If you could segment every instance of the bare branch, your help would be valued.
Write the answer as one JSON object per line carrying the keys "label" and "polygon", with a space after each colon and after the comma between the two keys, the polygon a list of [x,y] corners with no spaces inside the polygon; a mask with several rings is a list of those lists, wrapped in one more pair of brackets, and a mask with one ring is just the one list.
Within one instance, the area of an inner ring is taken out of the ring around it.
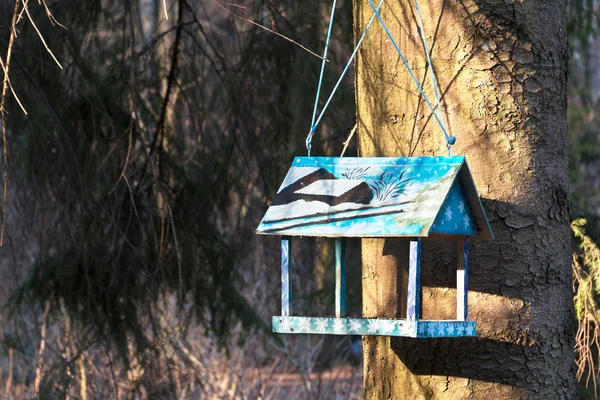
{"label": "bare branch", "polygon": [[40,38],[46,49],[60,68],[63,69],[63,67],[62,66],[46,43],[43,37],[43,36],[37,27],[31,16],[29,12],[28,7],[24,7],[26,13],[31,23],[38,34]]}
{"label": "bare branch", "polygon": [[56,19],[52,14],[49,9],[47,5],[45,0],[41,0],[41,4],[43,5],[47,15],[50,21],[53,25],[57,25],[67,30],[67,28],[59,22]]}
{"label": "bare branch", "polygon": [[4,73],[5,80],[6,78],[8,85],[8,86],[15,99],[25,115],[29,115],[28,114],[22,103],[14,90],[9,76],[8,71],[1,57],[0,58],[0,68],[1,66]]}
{"label": "bare branch", "polygon": [[340,157],[343,157],[351,140],[355,133],[357,128],[357,125],[356,122],[350,133],[346,141],[343,143],[344,145],[342,152]]}
{"label": "bare branch", "polygon": [[304,46],[290,38],[283,35],[275,31],[253,21],[240,16],[223,7],[218,1],[214,0],[213,1],[217,6],[233,16],[244,21],[254,25],[260,28],[276,35],[298,46],[318,58],[323,59],[323,57],[310,50]]}
{"label": "bare branch", "polygon": [[19,0],[16,0],[15,4],[9,37],[6,57],[6,61],[3,65],[4,75],[0,105],[0,122],[2,126],[2,137],[3,159],[4,166],[3,181],[3,198],[2,221],[2,225],[0,235],[0,246],[2,246],[4,239],[6,227],[7,205],[8,179],[7,130],[5,116],[6,112],[5,107],[6,97],[6,93],[9,86],[9,72],[12,50],[16,34],[16,30],[15,26],[17,22],[17,18],[19,13]]}

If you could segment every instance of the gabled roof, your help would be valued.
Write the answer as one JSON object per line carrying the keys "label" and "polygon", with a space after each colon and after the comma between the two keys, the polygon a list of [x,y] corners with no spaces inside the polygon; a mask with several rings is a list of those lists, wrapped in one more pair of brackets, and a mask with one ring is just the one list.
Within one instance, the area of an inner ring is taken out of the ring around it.
{"label": "gabled roof", "polygon": [[[425,237],[431,234],[444,234],[469,235],[476,239],[492,239],[493,235],[464,156],[446,157],[369,158],[363,157],[296,157],[271,205],[257,229],[258,234],[297,236],[362,237]],[[461,212],[465,211],[460,220],[448,218],[454,212]]]}

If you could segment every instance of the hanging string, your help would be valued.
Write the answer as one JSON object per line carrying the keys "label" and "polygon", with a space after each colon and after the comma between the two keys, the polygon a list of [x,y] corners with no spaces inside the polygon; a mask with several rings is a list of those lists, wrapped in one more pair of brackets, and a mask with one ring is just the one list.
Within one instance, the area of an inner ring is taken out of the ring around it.
{"label": "hanging string", "polygon": [[[311,126],[311,132],[315,131],[321,120],[335,93],[340,85],[346,73],[351,65],[369,30],[372,24],[375,20],[376,16],[377,15],[373,14],[363,33],[356,46],[333,89],[330,95],[317,119]],[[385,0],[381,0],[377,8],[378,11],[383,4]]]}
{"label": "hanging string", "polygon": [[379,11],[385,0],[381,0],[377,7],[369,0],[369,3],[374,12],[364,31],[333,89],[321,112],[317,119],[316,116],[322,83],[332,27],[335,9],[336,0],[334,0],[325,47],[322,66],[317,89],[317,92],[310,131],[306,139],[306,146],[309,158],[310,157],[312,140],[315,131],[340,84],[353,61],[375,18],[379,20],[408,72],[440,127],[445,136],[449,156],[451,147],[456,141],[456,137],[448,134],[446,126],[443,120],[438,115],[437,110],[441,111],[439,92],[432,65],[428,47],[424,33],[423,25],[418,4],[418,0],[415,0],[418,21],[420,26],[421,37],[423,41],[427,58],[428,66],[431,71],[432,77],[432,82],[436,99],[436,107],[432,105],[397,44],[387,26],[380,15]]}
{"label": "hanging string", "polygon": [[387,26],[383,20],[375,6],[372,1],[373,0],[368,0],[371,7],[374,11],[392,44],[396,50],[405,67],[416,85],[422,96],[432,113],[435,119],[440,126],[445,136],[448,145],[455,142],[455,139],[451,139],[450,135],[448,134],[445,126],[440,119],[435,109],[429,100],[409,65],[407,61],[393,37]]}
{"label": "hanging string", "polygon": [[333,2],[327,35],[325,45],[322,64],[317,89],[316,97],[312,119],[311,124],[311,129],[306,139],[306,145],[308,156],[310,157],[312,137],[314,136],[315,122],[317,112],[318,102],[320,95],[326,62],[327,62],[327,56],[330,40],[333,24],[336,6],[336,0],[333,0]]}
{"label": "hanging string", "polygon": [[[436,100],[436,109],[440,111],[441,115],[441,121],[443,125],[443,128],[446,132],[447,128],[443,115],[440,99],[438,84],[433,67],[431,60],[429,49],[427,42],[420,11],[419,5],[419,1],[415,0],[415,6],[416,10],[417,18],[419,25],[421,38],[423,43],[428,65],[431,75],[431,80]],[[448,155],[450,157],[451,147],[456,141],[456,137],[446,135],[446,144],[448,151]]]}

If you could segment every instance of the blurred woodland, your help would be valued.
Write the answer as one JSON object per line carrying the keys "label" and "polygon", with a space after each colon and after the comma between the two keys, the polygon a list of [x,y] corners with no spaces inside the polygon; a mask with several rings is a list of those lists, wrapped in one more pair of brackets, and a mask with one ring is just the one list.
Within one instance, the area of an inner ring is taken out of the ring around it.
{"label": "blurred woodland", "polygon": [[[302,155],[320,67],[323,49],[331,2],[242,0],[234,4],[209,0],[44,1],[0,0],[0,56],[5,74],[1,106],[6,184],[5,229],[0,256],[0,302],[2,306],[0,348],[0,398],[29,398],[249,398],[360,398],[362,389],[361,342],[349,337],[275,336],[270,333],[270,316],[279,314],[280,279],[278,238],[258,237],[253,233],[294,155]],[[600,345],[600,207],[600,36],[600,4],[594,0],[568,0],[570,53],[569,116],[571,199],[574,234],[574,298],[579,324],[577,350],[583,396],[593,395]],[[333,249],[329,244],[307,239],[294,249],[293,281],[298,293],[293,307],[324,313],[333,305]],[[339,155],[355,124],[353,75],[347,74],[313,141],[314,154]],[[352,2],[338,1],[323,91],[329,93],[353,49]],[[349,255],[349,309],[360,312],[360,254],[357,240]],[[346,155],[356,155],[356,144],[350,139]]]}

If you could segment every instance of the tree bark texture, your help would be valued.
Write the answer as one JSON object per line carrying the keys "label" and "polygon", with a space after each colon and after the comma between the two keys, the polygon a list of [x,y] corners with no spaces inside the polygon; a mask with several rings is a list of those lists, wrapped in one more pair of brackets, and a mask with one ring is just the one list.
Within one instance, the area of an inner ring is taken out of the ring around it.
{"label": "tree bark texture", "polygon": [[[425,32],[443,99],[443,111],[450,133],[458,138],[452,154],[465,154],[496,237],[493,241],[470,241],[469,318],[477,321],[478,338],[444,339],[364,337],[366,399],[577,399],[573,349],[575,323],[572,302],[567,162],[566,87],[568,49],[564,0],[432,0],[420,2]],[[356,59],[356,91],[359,156],[379,156],[447,155],[444,137],[381,26],[376,20]],[[363,239],[363,316],[368,317],[405,317],[408,243],[397,239]],[[455,319],[456,255],[454,242],[423,242],[422,279],[422,319]],[[434,96],[412,0],[385,2],[381,14],[431,100]],[[354,39],[360,37],[373,12],[367,0],[354,0]]]}

